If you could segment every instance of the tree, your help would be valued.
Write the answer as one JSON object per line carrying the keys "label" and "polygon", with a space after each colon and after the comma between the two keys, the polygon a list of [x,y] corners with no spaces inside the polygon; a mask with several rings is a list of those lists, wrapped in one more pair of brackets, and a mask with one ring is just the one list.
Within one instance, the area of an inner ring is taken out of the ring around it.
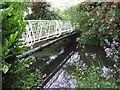
{"label": "tree", "polygon": [[114,38],[114,40],[119,41],[120,41],[118,38],[120,37],[120,32],[118,28],[119,26],[119,22],[118,20],[120,11],[119,8],[119,2],[84,2],[80,4],[79,4],[68,9],[64,12],[70,21],[71,20],[73,22],[77,23],[76,25],[76,29],[78,29],[82,31],[83,32],[80,38],[78,38],[78,41],[80,41],[80,43],[84,44],[88,44],[103,45],[104,43],[104,39],[109,39],[111,42]]}
{"label": "tree", "polygon": [[58,15],[59,14],[55,12],[57,11],[53,10],[51,11],[50,9],[51,5],[49,3],[45,2],[33,2],[33,4],[29,6],[31,9],[33,13],[32,14],[28,14],[26,17],[27,20],[33,20],[31,19],[36,20],[51,20],[56,19],[60,19],[62,18]]}

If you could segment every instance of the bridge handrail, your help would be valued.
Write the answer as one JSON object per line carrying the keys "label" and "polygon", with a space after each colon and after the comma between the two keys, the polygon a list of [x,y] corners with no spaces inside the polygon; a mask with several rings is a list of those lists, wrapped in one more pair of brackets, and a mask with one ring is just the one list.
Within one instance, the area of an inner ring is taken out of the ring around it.
{"label": "bridge handrail", "polygon": [[22,38],[25,42],[26,46],[31,46],[38,42],[49,39],[50,38],[54,36],[55,37],[57,37],[64,33],[69,33],[73,31],[73,29],[72,25],[70,21],[60,20],[27,20],[28,24],[26,27],[26,31],[24,32],[23,33],[23,38]]}

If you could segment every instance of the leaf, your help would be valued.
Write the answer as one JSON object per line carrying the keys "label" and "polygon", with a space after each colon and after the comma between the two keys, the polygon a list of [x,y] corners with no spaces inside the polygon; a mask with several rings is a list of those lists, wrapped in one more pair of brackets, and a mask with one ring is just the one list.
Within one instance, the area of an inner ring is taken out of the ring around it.
{"label": "leaf", "polygon": [[7,64],[8,68],[10,68],[12,64]]}
{"label": "leaf", "polygon": [[5,51],[5,56],[8,55],[8,54],[10,51],[8,48],[6,52]]}
{"label": "leaf", "polygon": [[7,73],[9,69],[10,65],[6,66],[8,65],[3,65],[3,68],[1,65],[0,70],[1,70],[5,73]]}
{"label": "leaf", "polygon": [[9,42],[6,38],[5,41],[5,46],[8,46]]}
{"label": "leaf", "polygon": [[2,51],[4,52],[8,47],[9,42],[6,38],[3,43]]}
{"label": "leaf", "polygon": [[11,45],[14,41],[14,34],[11,34],[9,40],[9,46],[11,46]]}
{"label": "leaf", "polygon": [[29,64],[25,64],[25,67],[29,67]]}
{"label": "leaf", "polygon": [[19,33],[18,30],[15,34],[15,39],[16,39]]}
{"label": "leaf", "polygon": [[5,59],[14,55],[8,55],[4,57]]}
{"label": "leaf", "polygon": [[19,33],[17,31],[15,34],[11,34],[9,40],[9,46],[11,46],[15,41],[15,40],[17,37]]}

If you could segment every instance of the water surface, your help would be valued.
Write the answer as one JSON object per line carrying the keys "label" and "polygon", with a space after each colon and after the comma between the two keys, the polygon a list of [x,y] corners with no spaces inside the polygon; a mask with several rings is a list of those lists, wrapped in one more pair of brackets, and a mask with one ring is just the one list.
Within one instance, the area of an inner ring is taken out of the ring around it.
{"label": "water surface", "polygon": [[109,60],[105,57],[105,53],[102,47],[96,46],[86,46],[83,48],[80,47],[78,43],[67,41],[60,41],[56,43],[45,49],[34,54],[32,55],[35,57],[35,61],[34,62],[31,66],[32,70],[37,69],[35,68],[40,68],[46,76],[48,76],[60,65],[62,61],[66,59],[66,57],[70,55],[71,51],[72,52],[74,53],[69,57],[65,63],[53,76],[46,84],[44,87],[45,88],[75,88],[77,84],[76,80],[70,78],[71,74],[72,74],[71,71],[74,71],[76,66],[76,63],[81,63],[89,66],[93,63],[97,66],[99,67],[99,63],[100,63],[107,68],[112,66],[113,64],[113,62]]}

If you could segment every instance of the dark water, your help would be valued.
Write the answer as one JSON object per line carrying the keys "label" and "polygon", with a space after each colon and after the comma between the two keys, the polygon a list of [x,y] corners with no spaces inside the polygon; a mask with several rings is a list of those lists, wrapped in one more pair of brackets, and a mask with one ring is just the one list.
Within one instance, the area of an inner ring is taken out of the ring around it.
{"label": "dark water", "polygon": [[[106,69],[114,64],[113,63],[113,62],[109,60],[105,57],[105,53],[103,49],[101,47],[97,46],[85,46],[84,48],[80,48],[78,44],[74,42],[64,41],[59,41],[58,43],[54,44],[47,48],[42,51],[38,52],[32,55],[35,57],[35,61],[31,66],[32,70],[37,69],[35,68],[40,68],[46,76],[49,76],[63,61],[64,60],[67,58],[67,59],[60,69],[51,77],[44,87],[45,88],[75,88],[77,83],[76,84],[76,80],[72,79],[69,78],[69,77],[72,73],[69,71],[73,71],[75,70],[76,62],[80,63],[81,62],[86,65],[90,65],[89,66],[93,63],[98,67],[100,62],[105,68]],[[68,59],[67,56],[70,56]],[[71,53],[72,51],[72,55]]]}

